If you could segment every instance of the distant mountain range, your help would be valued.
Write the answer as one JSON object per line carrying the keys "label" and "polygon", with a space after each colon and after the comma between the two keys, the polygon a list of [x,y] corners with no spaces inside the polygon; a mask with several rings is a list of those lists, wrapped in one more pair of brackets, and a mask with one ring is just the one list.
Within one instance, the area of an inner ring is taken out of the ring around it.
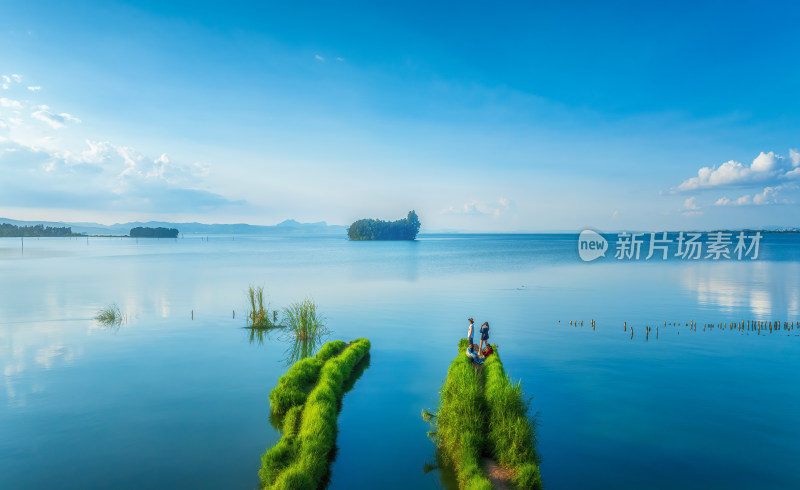
{"label": "distant mountain range", "polygon": [[206,224],[194,222],[188,223],[160,222],[156,221],[119,223],[111,225],[105,225],[96,223],[76,222],[24,221],[0,218],[0,223],[7,223],[19,226],[29,226],[40,225],[58,227],[71,227],[74,233],[82,233],[90,235],[127,235],[133,227],[150,227],[177,228],[181,234],[237,234],[241,235],[250,234],[322,234],[327,235],[346,234],[347,226],[335,225],[329,225],[325,222],[303,223],[290,219],[273,226],[267,226],[243,224]]}

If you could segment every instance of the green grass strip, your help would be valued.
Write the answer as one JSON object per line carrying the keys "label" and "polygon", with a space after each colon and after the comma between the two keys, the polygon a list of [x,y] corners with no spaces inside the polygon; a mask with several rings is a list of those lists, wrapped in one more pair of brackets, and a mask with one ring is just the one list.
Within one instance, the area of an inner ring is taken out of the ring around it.
{"label": "green grass strip", "polygon": [[279,442],[262,456],[262,466],[259,472],[262,487],[274,489],[315,489],[321,486],[329,469],[330,455],[336,440],[338,413],[348,380],[353,375],[354,367],[369,353],[370,343],[368,339],[359,339],[354,341],[337,356],[329,358],[320,369],[318,379],[305,400],[304,405],[294,405],[286,413],[283,423],[283,435]]}
{"label": "green grass strip", "polygon": [[270,406],[272,415],[284,415],[293,407],[303,404],[318,378],[320,371],[327,360],[339,354],[346,346],[345,342],[337,340],[325,344],[315,356],[298,361],[291,367],[287,373],[278,380],[278,384],[270,393]]}
{"label": "green grass strip", "polygon": [[462,339],[459,345],[459,353],[449,367],[447,377],[441,391],[439,409],[436,416],[437,426],[437,440],[440,451],[447,461],[454,465],[460,487],[468,489],[492,489],[491,483],[480,468],[480,456],[484,452],[486,423],[486,406],[479,380],[479,376],[471,361],[464,353],[467,347],[467,339]]}
{"label": "green grass strip", "polygon": [[501,466],[511,469],[514,475],[513,482],[518,488],[527,489],[541,488],[542,484],[538,464],[539,460],[535,450],[535,434],[534,427],[528,416],[529,402],[525,400],[520,382],[512,383],[505,371],[500,357],[496,354],[488,356],[483,366],[485,400],[488,410],[488,447],[493,457]]}
{"label": "green grass strip", "polygon": [[541,480],[535,448],[534,426],[527,416],[529,405],[524,399],[520,383],[512,384],[504,370],[495,345],[495,353],[487,358],[480,373],[465,353],[468,343],[467,338],[459,341],[458,354],[451,364],[441,392],[438,411],[436,415],[436,442],[439,450],[445,460],[454,466],[460,488],[469,489],[489,489],[493,486],[481,469],[480,460],[483,455],[491,456],[502,466],[511,470],[514,475],[513,482],[519,489],[541,489]]}

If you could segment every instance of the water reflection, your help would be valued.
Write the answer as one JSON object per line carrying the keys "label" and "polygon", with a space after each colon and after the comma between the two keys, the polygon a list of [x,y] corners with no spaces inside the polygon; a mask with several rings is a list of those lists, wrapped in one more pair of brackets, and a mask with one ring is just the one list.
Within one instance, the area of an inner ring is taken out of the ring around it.
{"label": "water reflection", "polygon": [[322,346],[322,336],[314,336],[306,338],[300,338],[291,336],[290,345],[286,350],[284,360],[285,364],[289,366],[300,360],[313,356],[316,352],[318,347]]}
{"label": "water reflection", "polygon": [[800,266],[795,263],[765,262],[738,264],[698,264],[692,267],[688,267],[681,271],[681,283],[685,290],[696,293],[698,304],[727,313],[746,312],[758,318],[767,318],[773,315],[785,315],[790,319],[800,313],[800,288],[795,279],[800,271]]}
{"label": "water reflection", "polygon": [[315,335],[305,338],[298,337],[286,332],[284,327],[278,327],[266,329],[262,328],[244,327],[248,332],[248,339],[249,343],[261,346],[266,341],[271,340],[270,333],[276,334],[276,338],[287,345],[282,361],[287,367],[302,359],[314,356],[319,348],[324,342],[324,337],[327,336],[327,332],[323,335]]}
{"label": "water reflection", "polygon": [[265,329],[249,327],[243,327],[248,331],[249,335],[249,343],[259,345],[263,345],[265,339],[269,340],[270,337],[269,334],[272,329]]}
{"label": "water reflection", "polygon": [[437,472],[439,477],[439,482],[442,488],[446,490],[455,490],[459,489],[459,485],[456,471],[454,465],[445,459],[438,450],[435,450],[432,459],[423,463],[422,472],[426,475],[432,472]]}

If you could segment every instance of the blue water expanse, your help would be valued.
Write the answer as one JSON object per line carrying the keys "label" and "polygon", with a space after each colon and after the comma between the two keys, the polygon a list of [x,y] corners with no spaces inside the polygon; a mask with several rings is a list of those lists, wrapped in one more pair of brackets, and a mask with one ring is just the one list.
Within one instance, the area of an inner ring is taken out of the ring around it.
{"label": "blue water expanse", "polygon": [[[490,323],[507,371],[532,397],[545,488],[710,489],[799,488],[800,394],[796,377],[800,362],[800,330],[749,332],[702,328],[703,324],[746,320],[800,322],[800,234],[765,235],[758,260],[688,261],[617,261],[610,255],[587,264],[578,260],[577,235],[427,235],[414,242],[349,242],[339,237],[195,237],[172,240],[104,238],[25,239],[0,239],[0,364],[4,368],[0,397],[0,488],[257,488],[260,456],[281,435],[268,424],[268,393],[285,371],[290,340],[278,333],[252,344],[244,325],[247,285],[263,285],[274,308],[310,297],[317,302],[335,339],[369,338],[372,342],[370,365],[343,401],[330,488],[447,488],[453,483],[439,471],[422,471],[436,459],[420,410],[434,408],[458,339],[466,334],[467,316]],[[99,309],[115,302],[128,320],[118,329],[103,327],[92,319]],[[693,320],[701,326],[695,332],[684,324]]]}

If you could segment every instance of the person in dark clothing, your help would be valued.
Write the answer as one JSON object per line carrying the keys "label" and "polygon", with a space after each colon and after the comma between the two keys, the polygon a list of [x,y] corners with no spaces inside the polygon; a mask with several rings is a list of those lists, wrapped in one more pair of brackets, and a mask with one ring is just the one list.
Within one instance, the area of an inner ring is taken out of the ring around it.
{"label": "person in dark clothing", "polygon": [[484,322],[480,328],[481,338],[479,351],[482,352],[483,350],[484,342],[488,347],[489,331],[489,326],[488,322]]}

